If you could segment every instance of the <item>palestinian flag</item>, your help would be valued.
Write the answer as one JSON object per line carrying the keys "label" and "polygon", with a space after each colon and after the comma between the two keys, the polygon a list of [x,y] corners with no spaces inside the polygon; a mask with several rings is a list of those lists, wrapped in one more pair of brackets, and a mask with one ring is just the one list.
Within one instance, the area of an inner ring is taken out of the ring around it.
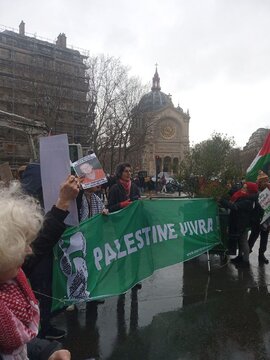
{"label": "palestinian flag", "polygon": [[267,174],[269,177],[270,173],[270,130],[266,138],[262,147],[257,155],[248,168],[247,171],[245,179],[249,181],[255,182],[257,178],[259,170],[261,170]]}

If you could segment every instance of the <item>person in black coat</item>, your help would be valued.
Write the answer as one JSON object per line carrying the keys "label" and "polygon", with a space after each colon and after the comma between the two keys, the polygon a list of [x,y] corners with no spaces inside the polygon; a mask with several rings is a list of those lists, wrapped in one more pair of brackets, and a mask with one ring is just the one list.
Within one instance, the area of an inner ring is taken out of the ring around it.
{"label": "person in black coat", "polygon": [[[79,191],[79,181],[71,174],[61,186],[60,189],[59,196],[55,204],[50,211],[46,213],[44,220],[43,226],[36,239],[32,242],[33,254],[26,259],[22,267],[24,272],[29,279],[31,279],[36,269],[43,260],[49,258],[51,259],[53,254],[53,249],[63,233],[66,229],[66,226],[64,222],[69,213],[68,209],[71,201],[77,198]],[[62,345],[56,341],[50,341],[37,338],[34,338],[27,344],[29,360],[48,359],[56,351],[62,349]],[[51,300],[49,297],[48,305],[51,305]],[[62,359],[68,355],[64,354]],[[50,317],[50,312],[47,317]]]}
{"label": "person in black coat", "polygon": [[40,328],[39,337],[49,339],[59,339],[65,336],[65,331],[54,327],[51,323],[51,302],[52,280],[53,256],[53,248],[66,228],[64,221],[68,214],[68,208],[71,198],[75,199],[79,192],[79,180],[72,174],[61,186],[59,197],[55,205],[45,216],[44,225],[36,240],[32,244],[34,256],[27,259],[23,266],[24,271],[31,284],[32,289],[36,292],[36,296],[39,301],[40,311]]}
{"label": "person in black coat", "polygon": [[140,193],[139,189],[137,185],[131,181],[131,165],[128,163],[120,163],[116,168],[116,183],[109,189],[108,200],[108,209],[110,213],[114,212],[126,207],[134,201],[140,199]]}
{"label": "person in black coat", "polygon": [[230,226],[230,232],[229,236],[233,236],[238,244],[239,252],[237,257],[231,260],[234,263],[240,263],[243,265],[249,265],[249,248],[247,239],[248,231],[248,227],[250,226],[252,211],[254,207],[258,192],[258,187],[256,183],[246,182],[241,189],[237,191],[231,196],[230,201],[223,199],[220,200],[220,203],[223,207],[231,210],[230,217],[232,217],[234,226]]}

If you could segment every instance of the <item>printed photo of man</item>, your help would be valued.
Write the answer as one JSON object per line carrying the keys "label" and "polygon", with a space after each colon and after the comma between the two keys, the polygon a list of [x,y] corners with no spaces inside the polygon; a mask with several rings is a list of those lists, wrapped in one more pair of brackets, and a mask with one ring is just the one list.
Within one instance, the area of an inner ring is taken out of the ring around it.
{"label": "printed photo of man", "polygon": [[102,168],[102,167],[95,154],[91,154],[81,159],[73,164],[76,173],[81,180],[82,188],[86,188],[94,186],[99,185],[107,181],[106,175]]}

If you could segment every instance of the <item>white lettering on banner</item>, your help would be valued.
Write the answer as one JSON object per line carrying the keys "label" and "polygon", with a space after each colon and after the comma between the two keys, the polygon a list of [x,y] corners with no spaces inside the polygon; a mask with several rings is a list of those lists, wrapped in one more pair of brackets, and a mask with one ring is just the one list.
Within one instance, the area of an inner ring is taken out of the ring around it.
{"label": "white lettering on banner", "polygon": [[183,236],[185,236],[188,230],[187,227],[187,223],[185,222],[186,223],[181,224],[183,223],[179,223],[180,228],[180,232],[181,232]]}
{"label": "white lettering on banner", "polygon": [[189,222],[187,225],[190,231],[190,234],[194,234],[193,233],[197,235],[198,235],[198,225],[197,227],[198,223],[197,222],[193,223],[194,222]]}
{"label": "white lettering on banner", "polygon": [[190,257],[197,254],[198,253],[204,250],[207,250],[208,248],[208,246],[204,246],[206,247],[202,247],[198,249],[192,251],[188,253],[187,252],[187,257]]}
{"label": "white lettering on banner", "polygon": [[116,257],[116,252],[114,252],[109,243],[105,243],[105,261],[106,265],[108,265],[113,261],[111,260],[115,260],[117,256]]}
{"label": "white lettering on banner", "polygon": [[167,224],[169,231],[169,239],[175,239],[177,238],[177,234],[175,233],[174,224]]}
{"label": "white lettering on banner", "polygon": [[168,233],[167,228],[167,227],[165,224],[163,229],[162,230],[162,226],[158,225],[157,226],[157,230],[160,243],[161,242],[164,240],[162,239],[167,240],[168,236],[167,231]]}
{"label": "white lettering on banner", "polygon": [[125,251],[121,251],[121,249],[120,251],[121,247],[120,243],[118,239],[117,239],[113,242],[115,243],[118,254],[117,258],[119,259],[126,256],[127,254],[127,252]]}
{"label": "white lettering on banner", "polygon": [[157,233],[155,225],[154,227],[153,225],[151,231],[152,229],[152,235],[153,243],[157,243]]}
{"label": "white lettering on banner", "polygon": [[208,228],[208,233],[211,232],[213,232],[213,219],[212,218],[208,218],[207,224]]}
{"label": "white lettering on banner", "polygon": [[142,233],[144,233],[146,238],[146,244],[149,245],[150,245],[150,240],[149,233],[151,229],[150,227],[147,227],[142,229]]}
{"label": "white lettering on banner", "polygon": [[191,236],[194,234],[199,235],[208,234],[208,233],[213,231],[213,219],[208,217],[207,221],[203,219],[196,220],[194,221],[190,221],[182,223],[179,223],[180,229],[181,234],[184,236],[188,235]]}
{"label": "white lettering on banner", "polygon": [[144,241],[141,235],[141,231],[142,233],[141,229],[137,230],[135,233],[135,237],[138,242],[137,246],[138,246],[139,249],[142,249],[144,246]]}
{"label": "white lettering on banner", "polygon": [[135,244],[135,243],[134,239],[132,239],[133,237],[133,233],[129,233],[129,234],[124,235],[124,241],[126,245],[128,254],[129,254],[133,253],[137,251],[137,248],[131,246]]}
{"label": "white lettering on banner", "polygon": [[136,230],[134,234],[132,233],[125,234],[123,237],[123,241],[116,239],[112,244],[108,243],[105,243],[104,247],[96,247],[93,251],[94,262],[97,270],[102,270],[102,263],[108,266],[114,261],[125,257],[131,254],[141,250],[146,246],[150,246],[152,244],[157,244],[164,241],[178,239],[180,234],[184,236],[188,235],[192,236],[193,234],[200,235],[209,234],[207,233],[213,232],[213,218],[209,218],[206,220],[200,219],[192,221],[188,221],[183,223],[179,223],[180,233],[178,236],[175,229],[175,224],[170,224],[156,225]]}
{"label": "white lettering on banner", "polygon": [[198,220],[199,227],[200,231],[201,234],[205,233],[209,233],[208,232],[205,227],[206,223],[205,225],[205,220]]}
{"label": "white lettering on banner", "polygon": [[95,267],[96,265],[97,270],[101,270],[100,262],[103,258],[103,256],[101,248],[98,247],[94,249],[93,252],[95,263]]}

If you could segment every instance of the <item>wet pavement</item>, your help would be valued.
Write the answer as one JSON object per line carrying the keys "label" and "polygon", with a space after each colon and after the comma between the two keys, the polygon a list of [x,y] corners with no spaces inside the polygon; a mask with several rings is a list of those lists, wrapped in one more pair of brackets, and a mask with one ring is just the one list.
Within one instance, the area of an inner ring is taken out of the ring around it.
{"label": "wet pavement", "polygon": [[[107,299],[104,304],[88,303],[85,311],[64,312],[55,319],[55,325],[67,329],[67,335],[64,344],[73,354],[72,360],[95,359],[126,360],[213,360],[262,360],[270,359],[270,265],[259,265],[257,259],[257,243],[250,257],[251,264],[249,268],[238,268],[217,255],[210,255],[212,272],[208,273],[206,254],[183,264],[175,265],[155,272],[153,276],[143,281],[141,289],[133,289],[124,295]],[[270,259],[270,253],[266,254]]]}

